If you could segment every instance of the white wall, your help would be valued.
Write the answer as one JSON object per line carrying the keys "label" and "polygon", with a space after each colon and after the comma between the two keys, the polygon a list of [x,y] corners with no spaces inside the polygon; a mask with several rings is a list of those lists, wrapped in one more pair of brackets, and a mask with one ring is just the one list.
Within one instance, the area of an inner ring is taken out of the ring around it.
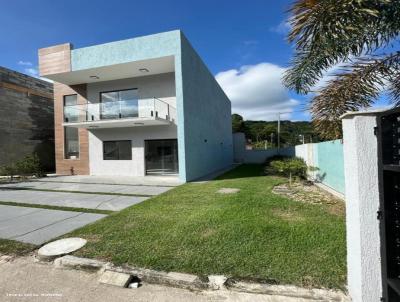
{"label": "white wall", "polygon": [[176,108],[176,101],[175,78],[174,72],[162,74],[132,78],[109,81],[90,83],[87,86],[87,92],[88,102],[93,103],[98,103],[99,101],[100,92],[138,88],[139,99],[144,99],[156,97],[171,105]]}
{"label": "white wall", "polygon": [[[123,128],[99,129],[89,130],[89,157],[90,175],[109,175],[132,176],[145,176],[145,162],[144,141],[147,139],[172,139],[177,138],[177,127],[174,125],[165,125],[161,126],[153,126],[139,127]],[[114,140],[132,140],[132,160],[103,160],[103,141],[111,141]]]}
{"label": "white wall", "polygon": [[376,216],[379,206],[378,167],[377,140],[373,130],[376,125],[376,117],[372,115],[354,114],[346,115],[343,120],[344,162],[346,202],[346,223],[347,245],[348,285],[349,294],[354,302],[379,302],[382,295],[381,274],[380,240],[379,221]]}
{"label": "white wall", "polygon": [[307,166],[316,166],[315,162],[314,164],[314,159],[313,148],[314,150],[313,144],[304,144],[300,145],[296,145],[295,148],[295,153],[296,157],[300,157],[301,158],[306,162]]}

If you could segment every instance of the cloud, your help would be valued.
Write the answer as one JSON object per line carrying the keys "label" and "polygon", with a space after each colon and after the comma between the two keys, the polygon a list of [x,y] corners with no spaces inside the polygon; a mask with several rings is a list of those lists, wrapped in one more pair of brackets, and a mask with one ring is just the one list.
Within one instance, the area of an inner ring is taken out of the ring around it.
{"label": "cloud", "polygon": [[232,112],[242,115],[245,119],[252,120],[276,120],[279,112],[286,112],[280,116],[283,119],[291,119],[291,113],[299,103],[297,100],[290,98],[288,92],[282,83],[282,76],[285,68],[279,66],[274,64],[264,62],[256,65],[246,65],[239,68],[220,72],[216,75],[216,79],[220,85],[232,102]]}
{"label": "cloud", "polygon": [[25,73],[31,76],[38,77],[39,77],[39,73],[37,69],[35,68],[25,68],[24,70],[24,74]]}
{"label": "cloud", "polygon": [[33,65],[32,62],[26,61],[24,61],[20,60],[19,62],[18,60],[18,65],[25,66],[32,66]]}
{"label": "cloud", "polygon": [[278,25],[270,27],[269,30],[271,32],[273,32],[279,34],[284,35],[288,34],[291,29],[291,26],[288,20],[283,20],[283,21],[278,24]]}

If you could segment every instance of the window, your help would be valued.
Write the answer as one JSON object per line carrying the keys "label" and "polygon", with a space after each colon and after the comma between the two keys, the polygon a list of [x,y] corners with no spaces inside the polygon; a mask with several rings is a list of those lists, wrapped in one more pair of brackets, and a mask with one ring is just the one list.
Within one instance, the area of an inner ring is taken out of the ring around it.
{"label": "window", "polygon": [[78,128],[68,127],[64,127],[64,154],[66,159],[75,159],[79,158],[79,141]]}
{"label": "window", "polygon": [[132,117],[138,117],[138,100],[137,89],[129,89],[127,90],[114,91],[108,92],[104,92],[100,93],[101,111],[101,119],[110,119]]}
{"label": "window", "polygon": [[103,144],[103,159],[106,160],[131,160],[132,158],[132,152],[131,141],[104,141]]}
{"label": "window", "polygon": [[77,95],[75,94],[73,95],[65,95],[64,98],[64,121],[67,122],[74,122],[78,121],[79,113],[77,106]]}

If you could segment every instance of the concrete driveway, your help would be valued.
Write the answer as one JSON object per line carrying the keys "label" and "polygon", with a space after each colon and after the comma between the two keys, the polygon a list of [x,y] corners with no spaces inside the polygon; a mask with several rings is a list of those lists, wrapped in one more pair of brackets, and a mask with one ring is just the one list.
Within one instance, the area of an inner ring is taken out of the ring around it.
{"label": "concrete driveway", "polygon": [[87,213],[67,211],[63,211],[43,209],[23,207],[0,205],[0,238],[6,239],[10,239],[38,245],[46,242],[51,239],[62,235],[66,233],[107,216],[102,214]]}
{"label": "concrete driveway", "polygon": [[[85,213],[85,208],[90,212],[94,210],[105,210],[118,211],[141,202],[147,199],[167,191],[180,184],[175,178],[150,178],[146,182],[146,177],[140,178],[133,178],[77,176],[61,176],[45,178],[31,181],[0,184],[0,238],[11,239],[34,244],[41,244],[66,233],[102,218],[107,215],[94,213]],[[63,207],[82,208],[82,212],[48,209],[43,209],[26,207],[26,204]],[[1,202],[13,202],[16,206],[1,205]],[[17,204],[25,204],[22,208]]]}

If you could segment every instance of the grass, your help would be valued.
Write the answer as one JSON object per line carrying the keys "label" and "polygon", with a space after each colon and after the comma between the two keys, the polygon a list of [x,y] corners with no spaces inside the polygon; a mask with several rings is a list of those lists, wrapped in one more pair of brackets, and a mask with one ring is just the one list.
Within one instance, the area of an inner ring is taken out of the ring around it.
{"label": "grass", "polygon": [[[282,177],[262,176],[262,165],[243,165],[213,181],[205,183],[191,183],[183,185],[68,234],[88,239],[88,244],[76,254],[80,256],[103,259],[119,265],[125,264],[162,270],[186,272],[200,275],[221,274],[243,279],[262,279],[272,283],[289,284],[314,287],[344,288],[346,276],[345,224],[343,215],[333,214],[328,205],[315,205],[298,202],[270,193],[274,186],[285,181]],[[216,193],[221,187],[240,188],[240,193],[227,195]]]}
{"label": "grass", "polygon": [[116,213],[113,211],[109,210],[93,209],[74,207],[54,206],[50,205],[36,204],[24,203],[14,202],[4,201],[0,201],[0,205],[5,205],[22,207],[37,208],[65,211],[79,212],[90,213],[103,214],[107,214]]}
{"label": "grass", "polygon": [[24,243],[6,239],[0,239],[0,254],[2,254],[14,256],[21,256],[29,253],[35,249],[36,247],[35,245]]}

